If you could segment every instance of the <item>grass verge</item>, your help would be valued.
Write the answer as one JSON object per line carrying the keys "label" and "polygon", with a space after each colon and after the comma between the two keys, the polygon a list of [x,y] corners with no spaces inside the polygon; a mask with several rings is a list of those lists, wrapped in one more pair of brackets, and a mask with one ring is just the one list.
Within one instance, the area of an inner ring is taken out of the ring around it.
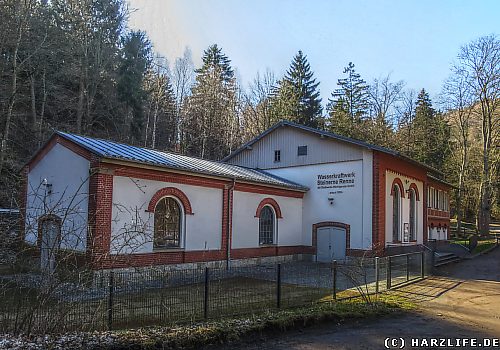
{"label": "grass verge", "polygon": [[[473,254],[477,254],[486,250],[496,245],[496,240],[495,238],[485,237],[479,237],[477,242],[477,246],[475,248],[471,253]],[[456,239],[451,241],[453,243],[460,244],[467,247],[469,243],[468,244],[468,239]]]}
{"label": "grass verge", "polygon": [[363,303],[359,298],[338,302],[319,303],[313,306],[270,312],[266,312],[246,318],[235,318],[199,323],[187,326],[161,327],[150,327],[134,330],[114,332],[114,342],[105,348],[99,347],[101,349],[157,349],[175,348],[192,349],[214,344],[219,344],[237,341],[241,339],[247,339],[253,335],[301,328],[328,321],[342,322],[348,320],[371,318],[405,310],[411,310],[416,306],[407,300],[394,295],[383,295],[377,296],[372,304]]}

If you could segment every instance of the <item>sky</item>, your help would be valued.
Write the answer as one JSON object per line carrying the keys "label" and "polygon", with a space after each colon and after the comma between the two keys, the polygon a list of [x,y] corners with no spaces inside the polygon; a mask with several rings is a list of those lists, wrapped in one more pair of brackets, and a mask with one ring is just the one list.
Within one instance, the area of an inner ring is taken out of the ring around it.
{"label": "sky", "polygon": [[437,97],[461,46],[481,36],[500,33],[500,0],[376,0],[181,0],[128,0],[132,13],[128,22],[131,28],[145,31],[154,45],[154,50],[168,59],[171,65],[183,52],[187,46],[191,49],[195,66],[200,66],[202,53],[209,45],[217,43],[231,61],[243,86],[247,87],[257,74],[270,69],[279,79],[285,74],[294,55],[301,49],[306,55],[316,78],[320,83],[321,96],[325,105],[348,63],[353,62],[357,70],[367,82],[390,75],[392,81],[405,80],[407,88],[418,90],[425,88],[433,99]]}

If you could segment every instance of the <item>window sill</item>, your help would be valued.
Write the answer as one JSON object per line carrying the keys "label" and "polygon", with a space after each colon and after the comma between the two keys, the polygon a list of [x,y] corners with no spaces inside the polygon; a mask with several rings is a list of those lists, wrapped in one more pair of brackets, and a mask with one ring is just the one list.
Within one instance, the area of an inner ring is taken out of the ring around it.
{"label": "window sill", "polygon": [[185,248],[179,247],[171,247],[167,248],[153,248],[153,253],[158,252],[178,252],[185,251]]}
{"label": "window sill", "polygon": [[270,247],[277,247],[277,244],[259,244],[259,248]]}

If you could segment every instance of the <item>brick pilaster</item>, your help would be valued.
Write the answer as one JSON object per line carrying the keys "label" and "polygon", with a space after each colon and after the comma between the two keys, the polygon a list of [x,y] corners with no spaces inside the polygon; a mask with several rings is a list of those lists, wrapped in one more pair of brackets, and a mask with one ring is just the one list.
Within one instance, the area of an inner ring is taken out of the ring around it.
{"label": "brick pilaster", "polygon": [[112,205],[113,183],[113,174],[102,168],[98,158],[92,155],[91,164],[91,173],[89,183],[89,209],[87,243],[87,252],[90,263],[93,268],[99,268],[102,264],[105,258],[109,256],[111,235]]}

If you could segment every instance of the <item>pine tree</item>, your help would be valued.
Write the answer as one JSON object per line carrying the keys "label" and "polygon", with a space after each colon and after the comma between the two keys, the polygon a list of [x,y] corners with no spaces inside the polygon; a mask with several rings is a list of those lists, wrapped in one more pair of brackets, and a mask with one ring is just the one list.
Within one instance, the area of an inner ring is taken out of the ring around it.
{"label": "pine tree", "polygon": [[425,89],[422,89],[418,95],[416,102],[414,117],[409,126],[411,142],[410,144],[409,155],[413,158],[426,164],[438,168],[442,168],[446,157],[449,151],[448,142],[450,132],[449,127],[442,115],[433,108],[431,99]]}
{"label": "pine tree", "polygon": [[183,148],[187,153],[209,159],[220,159],[231,151],[239,142],[239,127],[237,109],[237,89],[233,71],[228,58],[217,45],[212,45],[205,51],[202,59],[203,63],[202,67],[196,71],[197,75],[195,84],[192,90],[192,95],[186,100],[184,125],[186,129]]}
{"label": "pine tree", "polygon": [[366,138],[367,135],[363,132],[364,128],[365,120],[368,114],[369,106],[369,87],[359,74],[355,70],[355,66],[351,61],[343,72],[347,77],[339,79],[337,85],[340,87],[332,93],[332,97],[329,101],[327,108],[329,116],[329,127],[331,131],[350,137],[361,138]]}
{"label": "pine tree", "polygon": [[300,50],[295,56],[284,78],[279,82],[272,101],[272,106],[273,114],[279,118],[286,118],[303,125],[314,127],[323,127],[323,123],[321,115],[322,111],[320,95],[318,88],[319,82],[316,82],[306,57]]}
{"label": "pine tree", "polygon": [[117,87],[118,94],[125,107],[125,131],[130,130],[130,134],[133,142],[141,141],[142,131],[144,127],[144,105],[146,101],[146,93],[143,85],[144,79],[151,61],[151,44],[143,32],[137,31],[133,31],[124,37],[123,42],[123,50],[119,70],[119,75]]}

